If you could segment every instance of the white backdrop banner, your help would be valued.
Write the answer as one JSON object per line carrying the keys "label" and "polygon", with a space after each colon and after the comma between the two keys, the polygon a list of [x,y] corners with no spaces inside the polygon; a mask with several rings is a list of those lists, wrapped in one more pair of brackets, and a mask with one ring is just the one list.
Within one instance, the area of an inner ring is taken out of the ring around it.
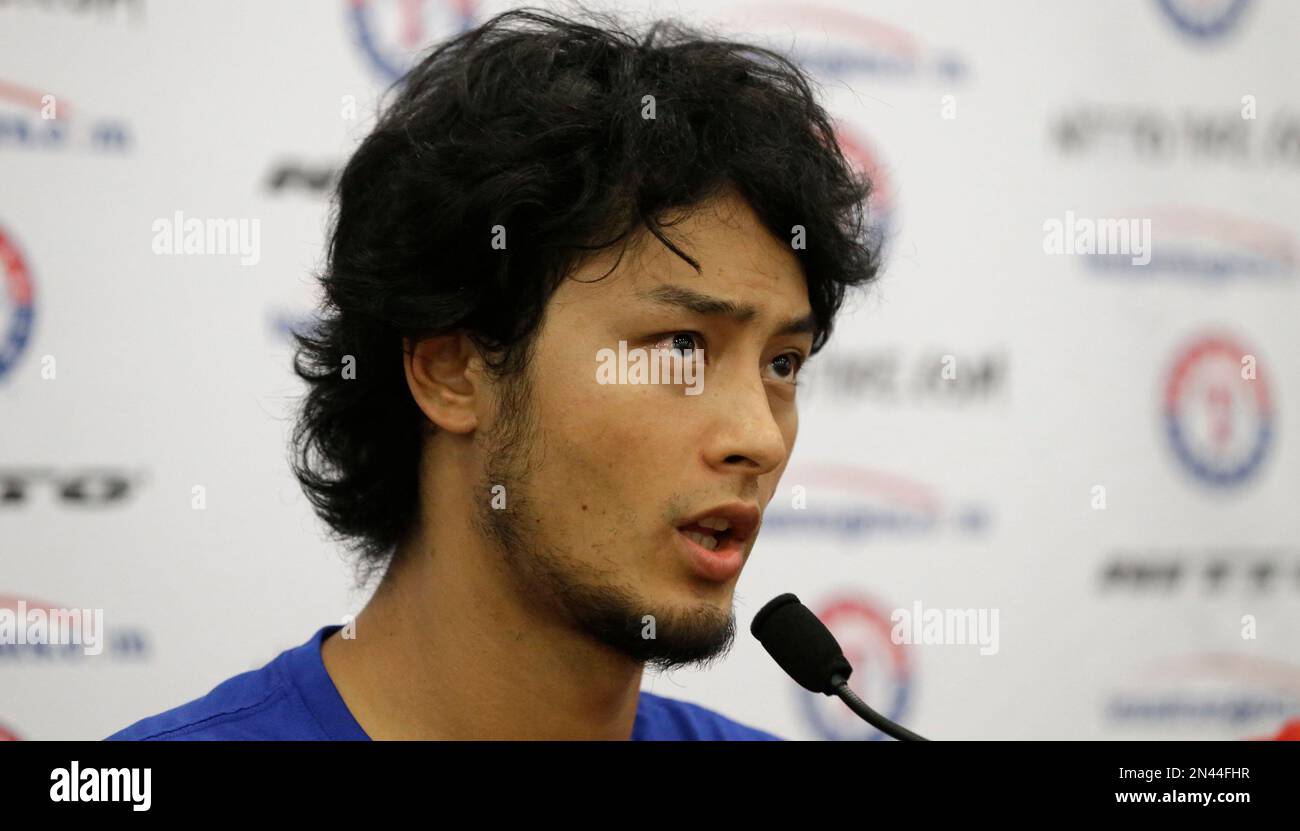
{"label": "white backdrop banner", "polygon": [[[798,446],[737,592],[738,645],[711,671],[647,675],[644,686],[794,739],[879,738],[838,702],[797,688],[746,633],[753,614],[771,596],[793,590],[828,623],[856,667],[855,688],[881,712],[931,738],[1246,738],[1271,735],[1300,709],[1300,330],[1300,94],[1296,89],[1300,4],[1271,0],[741,2],[619,3],[632,21],[671,15],[789,51],[815,75],[849,157],[873,175],[888,248],[881,282],[848,310],[809,377]],[[289,474],[286,440],[300,386],[290,371],[289,331],[312,313],[334,175],[372,123],[379,96],[422,48],[507,8],[501,4],[383,0],[0,1],[0,610],[82,608],[99,647],[0,646],[0,735],[25,739],[101,738],[135,720],[185,702],[358,611],[367,599]],[[188,256],[182,230],[191,219],[227,221],[226,254]]]}

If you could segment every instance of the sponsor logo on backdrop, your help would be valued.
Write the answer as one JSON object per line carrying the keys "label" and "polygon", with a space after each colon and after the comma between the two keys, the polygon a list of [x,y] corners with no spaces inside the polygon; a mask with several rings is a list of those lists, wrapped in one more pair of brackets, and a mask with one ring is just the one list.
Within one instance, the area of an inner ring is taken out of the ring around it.
{"label": "sponsor logo on backdrop", "polygon": [[911,539],[946,534],[967,538],[984,536],[991,524],[991,511],[985,503],[969,501],[951,505],[931,486],[900,476],[851,465],[837,464],[805,464],[791,467],[783,477],[781,488],[771,502],[764,516],[763,533],[768,538],[792,535],[805,539],[812,535],[837,540]]}
{"label": "sponsor logo on backdrop", "polygon": [[4,227],[0,225],[0,382],[4,379],[17,363],[30,340],[35,312],[33,283],[30,271],[22,254],[13,238],[7,234]]}
{"label": "sponsor logo on backdrop", "polygon": [[970,72],[968,61],[954,50],[930,45],[909,31],[844,8],[798,3],[747,4],[733,9],[724,17],[730,29],[764,38],[768,46],[789,55],[806,68],[820,75],[841,79],[864,76],[887,79],[947,82],[964,80]]}
{"label": "sponsor logo on backdrop", "polygon": [[1151,546],[1114,549],[1109,552],[1101,567],[1100,587],[1103,594],[1118,597],[1140,596],[1165,598],[1264,597],[1291,597],[1300,592],[1300,549],[1283,547],[1233,546],[1194,548]]}
{"label": "sponsor logo on backdrop", "polygon": [[[914,691],[909,645],[894,642],[890,608],[864,596],[840,597],[814,606],[813,610],[837,639],[853,669],[848,685],[871,707],[893,721],[898,722],[906,716]],[[803,716],[819,737],[832,740],[879,740],[885,736],[852,713],[839,699],[799,688],[797,692]]]}
{"label": "sponsor logo on backdrop", "polygon": [[265,188],[268,192],[275,195],[290,193],[299,193],[311,196],[327,196],[332,192],[342,168],[332,163],[311,163],[294,160],[283,160],[273,164],[267,175]]}
{"label": "sponsor logo on backdrop", "polygon": [[[960,407],[990,404],[1004,395],[1008,387],[1009,358],[1002,352],[951,352],[940,349],[931,349],[908,355],[896,348],[864,349],[839,348],[832,346],[808,367],[806,383],[807,396],[819,400],[850,403],[863,402],[887,406],[914,405],[936,405]],[[952,366],[954,371],[945,374],[946,366]],[[948,357],[954,358],[951,365],[944,360]]]}
{"label": "sponsor logo on backdrop", "polygon": [[0,0],[0,12],[12,9],[21,11],[36,10],[49,13],[77,15],[92,22],[110,22],[120,19],[126,19],[134,23],[142,21],[145,16],[146,5],[144,0],[65,0],[61,3],[50,0]]}
{"label": "sponsor logo on backdrop", "polygon": [[23,467],[2,467],[0,471],[0,509],[15,509],[38,503],[54,504],[59,506],[96,508],[121,506],[125,504],[146,479],[145,473],[119,468],[102,467],[79,469],[66,469]]}
{"label": "sponsor logo on backdrop", "polygon": [[0,80],[0,150],[12,149],[46,151],[82,151],[109,154],[122,154],[131,150],[134,140],[130,127],[123,119],[98,116],[88,116],[81,107],[72,105],[61,95]]}
{"label": "sponsor logo on backdrop", "polygon": [[[148,658],[151,648],[151,638],[143,628],[119,625],[110,621],[99,630],[100,643],[97,651],[89,651],[81,640],[30,637],[30,631],[21,639],[6,636],[0,637],[0,662],[22,662],[44,665],[69,665],[91,660],[136,661]],[[43,615],[46,620],[64,618],[67,611],[79,608],[12,595],[0,595],[0,624],[10,619],[28,621]]]}
{"label": "sponsor logo on backdrop", "polygon": [[1203,737],[1208,730],[1245,739],[1263,730],[1275,729],[1278,724],[1300,714],[1300,664],[1253,656],[1206,652],[1171,658],[1141,668],[1134,679],[1107,695],[1103,703],[1105,722],[1116,728],[1138,730],[1144,729],[1185,730],[1190,737]]}
{"label": "sponsor logo on backdrop", "polygon": [[1251,0],[1156,0],[1160,8],[1179,31],[1197,40],[1204,41],[1217,40],[1235,30]]}
{"label": "sponsor logo on backdrop", "polygon": [[267,314],[267,329],[272,340],[289,345],[296,345],[294,333],[311,333],[320,322],[315,313],[281,307],[272,307]]}
{"label": "sponsor logo on backdrop", "polygon": [[1135,215],[1151,219],[1150,262],[1136,266],[1127,255],[1093,254],[1085,257],[1084,262],[1093,272],[1109,277],[1136,279],[1164,277],[1184,278],[1202,284],[1218,284],[1241,280],[1292,282],[1296,276],[1299,257],[1295,234],[1275,224],[1241,217],[1219,211],[1184,207],[1168,207],[1135,211]]}
{"label": "sponsor logo on backdrop", "polygon": [[1287,165],[1300,168],[1300,111],[1282,108],[1256,118],[1243,118],[1243,110],[1233,108],[1205,110],[1159,108],[1153,105],[1137,106],[1088,103],[1077,105],[1052,117],[1049,126],[1050,139],[1060,153],[1067,158],[1128,158],[1138,162],[1156,164],[1182,161],[1199,166],[1210,164],[1240,166]]}
{"label": "sponsor logo on backdrop", "polygon": [[1228,335],[1203,335],[1179,348],[1166,381],[1163,398],[1165,432],[1173,455],[1197,481],[1219,488],[1231,488],[1249,481],[1259,470],[1273,442],[1274,418],[1269,382],[1257,354]]}
{"label": "sponsor logo on backdrop", "polygon": [[404,76],[419,53],[433,43],[466,31],[479,23],[477,0],[348,0],[349,20],[358,43],[374,70],[387,81],[394,81]]}

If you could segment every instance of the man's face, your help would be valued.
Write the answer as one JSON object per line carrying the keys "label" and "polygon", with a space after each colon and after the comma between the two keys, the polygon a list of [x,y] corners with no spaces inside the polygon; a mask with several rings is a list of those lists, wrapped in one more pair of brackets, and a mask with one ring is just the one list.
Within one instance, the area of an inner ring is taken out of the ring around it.
{"label": "man's face", "polygon": [[[702,276],[648,233],[637,240],[612,272],[618,251],[605,252],[564,281],[550,302],[525,379],[501,387],[518,398],[483,435],[484,489],[505,485],[506,508],[483,508],[479,525],[502,547],[509,570],[526,599],[562,616],[583,631],[631,656],[664,667],[707,660],[726,651],[735,630],[731,607],[736,580],[758,534],[757,520],[773,495],[798,433],[794,380],[812,345],[808,293],[800,266],[788,244],[771,236],[743,200],[729,195],[704,206],[668,231],[677,246],[700,262]],[[703,350],[702,382],[609,383],[612,355],[627,354],[629,371],[638,351],[648,357],[688,349]],[[715,530],[716,542],[691,534]]]}

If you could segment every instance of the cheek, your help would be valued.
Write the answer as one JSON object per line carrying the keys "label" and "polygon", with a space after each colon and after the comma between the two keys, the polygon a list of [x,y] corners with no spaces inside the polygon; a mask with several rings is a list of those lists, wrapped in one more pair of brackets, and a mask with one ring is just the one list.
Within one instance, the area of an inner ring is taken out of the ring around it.
{"label": "cheek", "polygon": [[785,435],[787,447],[792,449],[797,436],[799,423],[797,404],[791,403],[783,412],[779,419],[779,421],[783,434]]}
{"label": "cheek", "polygon": [[796,408],[791,407],[789,411],[778,418],[778,423],[785,439],[787,451],[785,460],[774,470],[760,478],[759,488],[762,502],[765,506],[776,493],[782,478],[790,462],[798,432],[798,417]]}
{"label": "cheek", "polygon": [[653,466],[655,459],[667,462],[665,442],[679,443],[681,439],[680,419],[666,412],[661,389],[645,386],[601,386],[593,383],[590,387],[574,389],[557,403],[556,415],[565,425],[564,450],[573,454],[611,483],[621,479],[634,484]]}
{"label": "cheek", "polygon": [[760,505],[765,507],[777,493],[787,465],[783,464],[775,470],[764,476],[760,477],[759,484],[759,493]]}
{"label": "cheek", "polygon": [[[664,457],[646,437],[657,428],[643,417],[644,408],[629,404],[604,391],[554,400],[541,415],[542,451],[537,455],[538,465],[531,487],[551,540],[572,555],[601,569],[623,569],[633,560],[643,557],[643,545],[628,545],[629,529],[644,529],[653,520],[656,495],[653,483],[660,478],[652,462]],[[648,539],[647,535],[637,530],[633,538]]]}
{"label": "cheek", "polygon": [[540,452],[534,456],[539,467],[535,472],[539,494],[557,514],[569,515],[572,510],[586,525],[608,515],[617,516],[646,495],[653,460],[664,458],[658,443],[662,442],[664,423],[654,416],[655,405],[646,394],[657,390],[628,386],[603,386],[596,383],[593,365],[589,384],[585,378],[575,380],[576,368],[565,368],[569,380],[536,392]]}

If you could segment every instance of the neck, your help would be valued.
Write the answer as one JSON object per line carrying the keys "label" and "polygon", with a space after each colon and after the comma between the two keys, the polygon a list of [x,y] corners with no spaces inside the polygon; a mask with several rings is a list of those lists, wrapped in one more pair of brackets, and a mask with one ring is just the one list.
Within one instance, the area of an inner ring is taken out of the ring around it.
{"label": "neck", "polygon": [[[643,665],[597,642],[554,614],[542,612],[519,596],[499,564],[500,554],[464,521],[457,529],[443,524],[439,532],[402,548],[372,599],[357,618],[355,639],[331,635],[321,649],[326,669],[357,722],[373,739],[628,739],[633,731]],[[471,516],[469,507],[443,515]]]}

